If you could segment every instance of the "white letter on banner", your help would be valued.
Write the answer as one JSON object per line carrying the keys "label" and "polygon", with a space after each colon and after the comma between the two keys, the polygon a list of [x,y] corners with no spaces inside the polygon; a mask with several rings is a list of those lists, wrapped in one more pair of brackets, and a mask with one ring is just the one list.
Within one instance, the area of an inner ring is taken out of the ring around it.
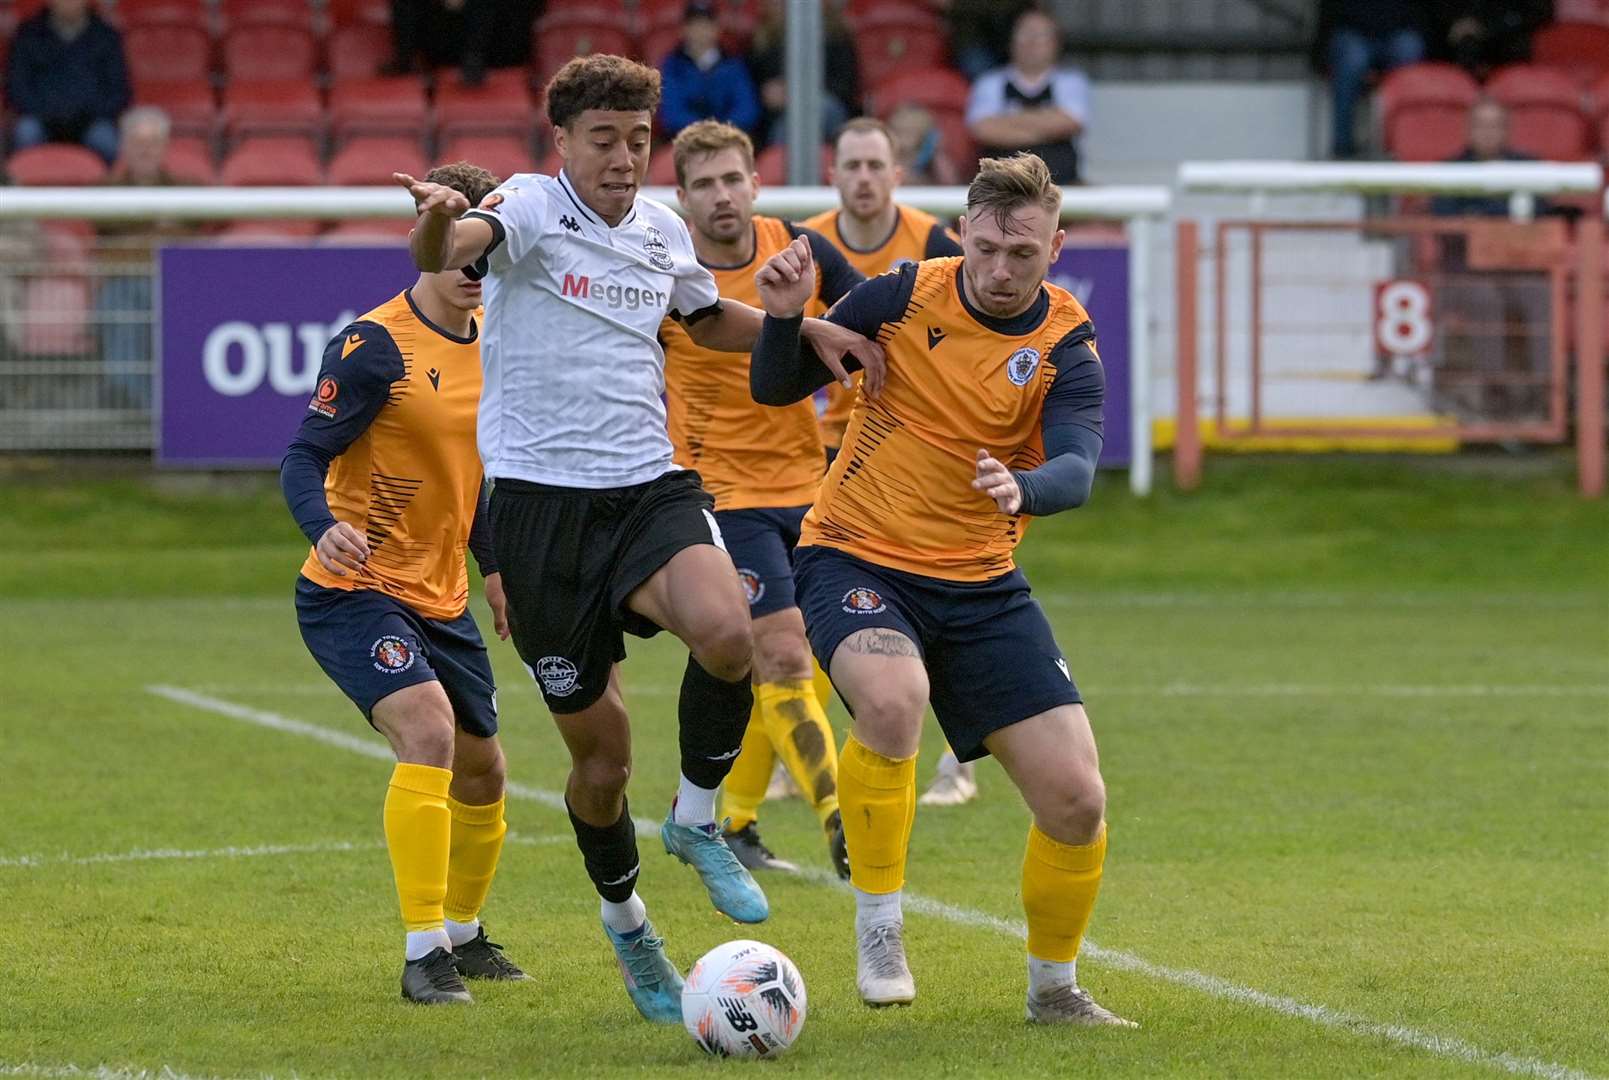
{"label": "white letter on banner", "polygon": [[[266,367],[266,356],[262,340],[256,328],[250,324],[242,321],[222,323],[210,332],[203,345],[203,370],[207,383],[216,393],[226,396],[244,396],[256,390],[263,380]],[[238,373],[232,372],[229,360],[231,347],[239,346],[241,357],[241,367]]]}
{"label": "white letter on banner", "polygon": [[270,323],[263,326],[261,330],[267,344],[268,364],[268,381],[274,391],[287,396],[306,394],[316,383],[316,367],[314,373],[313,380],[304,387],[295,370],[292,352],[291,329],[289,323]]}

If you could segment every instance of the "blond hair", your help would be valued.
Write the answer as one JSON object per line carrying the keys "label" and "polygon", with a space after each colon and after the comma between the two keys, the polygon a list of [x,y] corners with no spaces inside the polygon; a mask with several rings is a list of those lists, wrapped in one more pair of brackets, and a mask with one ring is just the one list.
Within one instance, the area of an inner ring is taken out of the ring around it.
{"label": "blond hair", "polygon": [[861,116],[849,120],[839,131],[833,142],[835,160],[843,138],[851,133],[879,133],[886,139],[893,158],[898,159],[898,145],[892,131],[886,122],[875,117]]}
{"label": "blond hair", "polygon": [[1044,160],[1029,152],[1020,152],[1007,158],[987,158],[979,161],[979,171],[968,187],[966,209],[968,215],[978,208],[992,212],[1001,228],[1009,231],[1012,213],[1025,206],[1037,205],[1055,217],[1059,217],[1062,194]]}
{"label": "blond hair", "polygon": [[752,141],[741,129],[722,121],[707,119],[688,125],[673,139],[673,152],[677,184],[684,186],[687,164],[696,156],[712,155],[729,149],[741,150],[749,172],[754,170],[754,151]]}

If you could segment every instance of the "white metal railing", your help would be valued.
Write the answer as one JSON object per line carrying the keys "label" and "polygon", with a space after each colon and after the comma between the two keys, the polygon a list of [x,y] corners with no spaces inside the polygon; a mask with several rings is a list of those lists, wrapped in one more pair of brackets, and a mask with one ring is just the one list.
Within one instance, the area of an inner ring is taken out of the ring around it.
{"label": "white metal railing", "polygon": [[[371,187],[272,187],[250,188],[197,187],[9,188],[0,197],[0,219],[69,219],[102,221],[146,218],[193,221],[269,219],[407,219],[413,216],[413,204],[401,186]],[[1063,192],[1064,219],[1124,221],[1129,243],[1130,428],[1131,434],[1130,486],[1136,494],[1148,494],[1152,481],[1152,305],[1157,286],[1151,277],[1155,222],[1169,212],[1173,192],[1162,186],[1072,187]],[[763,187],[756,205],[758,212],[800,218],[840,206],[834,187]],[[899,190],[900,201],[946,218],[960,215],[966,203],[964,187],[907,187]],[[674,188],[650,186],[643,194],[676,207]]]}

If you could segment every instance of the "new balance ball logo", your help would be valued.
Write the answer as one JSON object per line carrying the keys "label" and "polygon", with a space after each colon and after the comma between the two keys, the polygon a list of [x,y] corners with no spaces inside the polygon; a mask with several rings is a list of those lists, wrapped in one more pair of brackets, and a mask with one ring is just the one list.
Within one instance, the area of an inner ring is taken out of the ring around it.
{"label": "new balance ball logo", "polygon": [[592,280],[589,276],[565,273],[561,288],[561,295],[595,302],[611,308],[623,308],[628,311],[635,311],[641,308],[668,308],[671,295],[659,291]]}

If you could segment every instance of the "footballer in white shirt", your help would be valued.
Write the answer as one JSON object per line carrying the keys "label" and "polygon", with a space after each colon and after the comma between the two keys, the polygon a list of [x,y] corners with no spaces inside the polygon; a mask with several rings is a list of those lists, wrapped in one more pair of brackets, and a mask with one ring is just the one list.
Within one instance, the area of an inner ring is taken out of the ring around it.
{"label": "footballer in white shirt", "polygon": [[[477,428],[481,454],[494,487],[490,505],[494,548],[504,579],[513,641],[541,691],[573,759],[566,801],[588,873],[602,899],[602,918],[634,1005],[649,1021],[680,1023],[681,979],[635,890],[639,858],[625,788],[630,769],[630,731],[618,677],[626,632],[645,637],[668,629],[691,650],[679,700],[681,780],[661,835],[666,850],[697,870],[716,908],[739,922],[760,922],[769,915],[766,896],[729,850],[714,819],[715,792],[738,753],[751,710],[751,632],[747,600],[696,472],[673,465],[662,400],[664,359],[656,331],[665,317],[677,318],[698,345],[720,351],[751,352],[764,318],[759,310],[718,296],[712,275],[698,263],[686,226],[670,208],[641,196],[661,82],[658,71],[621,57],[595,54],[570,60],[546,87],[546,109],[564,165],[558,177],[515,175],[472,210],[461,193],[398,174],[422,211],[410,247],[421,270],[467,268],[485,278],[484,389]],[[803,333],[837,377],[848,383],[846,367],[865,370],[868,393],[882,385],[881,349],[853,331],[808,319]]]}

